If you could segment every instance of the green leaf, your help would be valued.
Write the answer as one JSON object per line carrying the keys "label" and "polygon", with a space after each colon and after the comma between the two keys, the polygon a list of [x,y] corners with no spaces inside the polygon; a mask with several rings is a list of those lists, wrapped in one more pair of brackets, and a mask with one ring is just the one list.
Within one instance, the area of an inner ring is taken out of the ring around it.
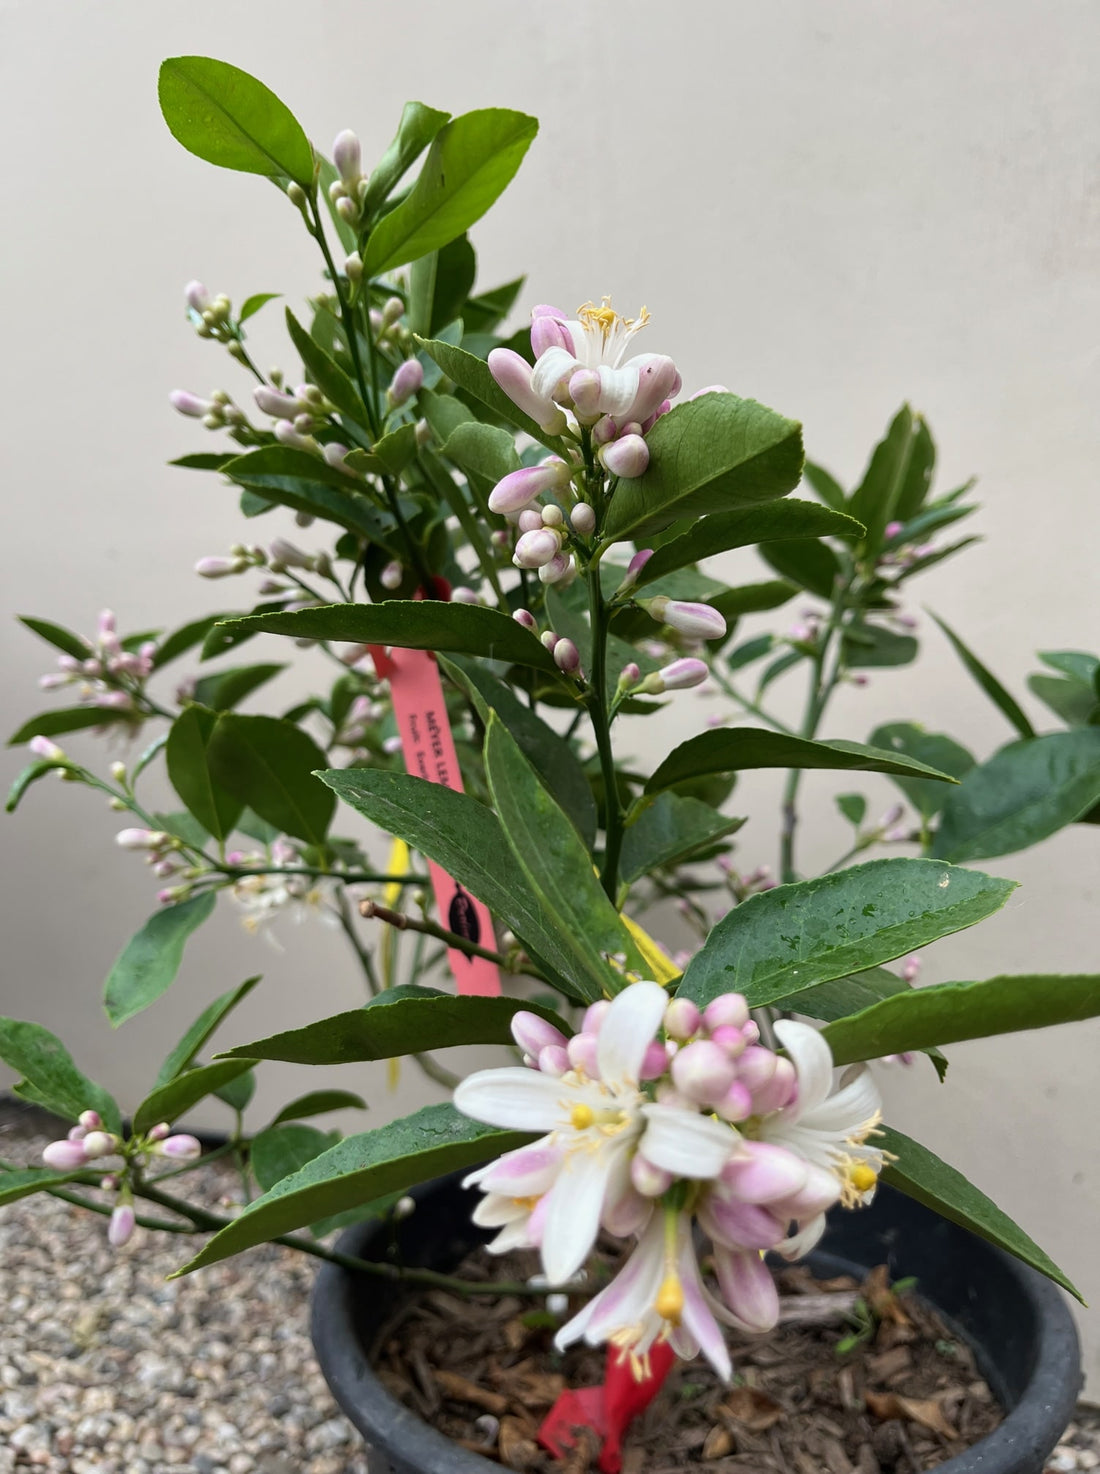
{"label": "green leaf", "polygon": [[851,668],[899,667],[911,663],[918,655],[918,641],[913,636],[899,633],[884,626],[858,619],[846,628],[842,645],[844,662]]}
{"label": "green leaf", "polygon": [[739,508],[733,511],[717,512],[700,520],[687,532],[662,545],[648,561],[639,574],[636,587],[640,588],[676,569],[731,549],[781,540],[814,539],[827,535],[855,537],[862,533],[862,525],[847,515],[800,500],[787,500]]}
{"label": "green leaf", "polygon": [[[734,623],[745,614],[768,611],[786,603],[800,591],[797,584],[781,579],[762,581],[730,588],[712,598],[708,601],[726,620],[731,630]],[[721,645],[723,640],[707,642],[713,648]]]}
{"label": "green leaf", "polygon": [[860,486],[853,492],[848,504],[848,511],[866,525],[865,542],[869,548],[878,549],[882,543],[885,526],[892,520],[899,520],[896,510],[906,488],[917,435],[917,425],[909,405],[903,405],[894,418],[884,438],[875,449]]}
{"label": "green leaf", "polygon": [[110,1023],[116,1027],[146,1008],[166,991],[178,973],[186,940],[214,911],[216,899],[214,892],[208,890],[176,904],[165,906],[153,914],[145,924],[128,942],[111,969],[104,986],[104,1005]]}
{"label": "green leaf", "polygon": [[[870,736],[870,744],[877,748],[914,759],[960,780],[974,767],[975,759],[965,748],[946,735],[928,732],[916,723],[897,722],[883,725],[875,729]],[[948,796],[953,790],[934,780],[892,775],[895,784],[926,822],[940,812]]]}
{"label": "green leaf", "polygon": [[68,768],[68,761],[53,759],[42,759],[33,762],[21,770],[14,780],[8,792],[4,811],[9,813],[14,812],[28,788],[48,772]]}
{"label": "green leaf", "polygon": [[238,316],[238,322],[242,324],[259,311],[268,302],[279,298],[283,294],[262,292],[250,295],[241,306]]}
{"label": "green leaf", "polygon": [[233,667],[215,672],[196,681],[194,689],[194,700],[200,705],[216,712],[231,709],[255,690],[285,670],[287,665],[268,663],[242,667]]}
{"label": "green leaf", "polygon": [[984,1194],[961,1174],[925,1147],[892,1128],[881,1128],[875,1144],[891,1153],[896,1160],[887,1163],[882,1174],[882,1180],[969,1231],[1004,1249],[1066,1289],[1084,1304],[1081,1294],[1058,1267],[1031,1238]]}
{"label": "green leaf", "polygon": [[113,1097],[101,1086],[91,1081],[79,1071],[62,1042],[47,1029],[36,1023],[0,1017],[0,1059],[23,1077],[13,1093],[42,1104],[59,1116],[75,1122],[83,1111],[93,1109],[98,1111],[108,1131],[121,1131],[121,1114]]}
{"label": "green leaf", "polygon": [[786,495],[799,481],[802,465],[801,426],[754,401],[717,391],[678,405],[656,422],[646,439],[651,458],[647,471],[639,478],[621,481],[614,491],[604,529],[604,543],[630,538],[634,540],[679,518],[717,512],[726,513],[742,505],[768,501]]}
{"label": "green leaf", "polygon": [[255,77],[229,64],[209,57],[183,56],[167,59],[161,66],[157,88],[161,111],[171,132],[184,147],[202,159],[221,167],[273,177],[286,176],[307,190],[312,187],[314,165],[312,148],[301,126],[281,100]]}
{"label": "green leaf", "polygon": [[467,237],[461,235],[442,247],[419,258],[411,267],[408,318],[408,330],[420,335],[433,336],[462,315],[463,306],[474,283],[476,272],[476,255]]}
{"label": "green leaf", "polygon": [[540,1014],[568,1034],[571,1030],[553,1011],[522,999],[501,997],[457,996],[418,985],[402,985],[382,991],[367,1005],[230,1050],[229,1055],[328,1066],[345,1063],[381,1060],[423,1051],[468,1044],[512,1044],[510,1021],[521,1008]]}
{"label": "green leaf", "polygon": [[181,627],[169,634],[159,646],[154,657],[154,668],[159,669],[172,660],[178,657],[202,642],[213,627],[221,620],[233,618],[233,611],[206,615]]}
{"label": "green leaf", "polygon": [[398,476],[416,457],[416,432],[414,423],[406,423],[382,437],[374,445],[372,453],[389,475]]}
{"label": "green leaf", "polygon": [[231,1078],[212,1092],[218,1099],[230,1107],[238,1115],[242,1114],[254,1095],[256,1087],[256,1077],[253,1069],[248,1069]]}
{"label": "green leaf", "polygon": [[333,522],[392,551],[392,528],[369,503],[353,478],[331,467],[320,458],[305,451],[280,445],[269,445],[236,457],[223,467],[223,473],[237,484],[259,492],[266,499]]}
{"label": "green leaf", "polygon": [[291,310],[286,308],[286,323],[288,332],[311,379],[342,415],[356,423],[362,424],[365,420],[365,410],[358,392],[349,377],[321,345],[316,342],[298,321]]}
{"label": "green leaf", "polygon": [[1038,658],[1051,668],[1063,674],[1092,687],[1094,691],[1100,692],[1097,682],[1100,671],[1100,658],[1087,652],[1071,651],[1039,651]]}
{"label": "green leaf", "polygon": [[753,663],[770,652],[775,644],[775,638],[770,634],[764,634],[744,642],[734,648],[726,658],[727,669],[732,673]]}
{"label": "green leaf", "polygon": [[837,1065],[938,1045],[1073,1022],[1100,1016],[1100,975],[1027,975],[995,977],[981,982],[952,982],[909,990],[882,1000],[854,1015],[829,1024],[824,1032]]}
{"label": "green leaf", "polygon": [[215,782],[282,832],[316,845],[322,845],[335,808],[335,797],[312,775],[326,764],[325,755],[313,740],[294,723],[267,716],[224,713],[219,718],[207,750],[210,770]]}
{"label": "green leaf", "polygon": [[512,310],[526,282],[525,276],[470,298],[464,303],[463,315],[467,329],[472,332],[493,332]]}
{"label": "green leaf", "polygon": [[[866,814],[867,801],[864,795],[852,793],[835,795],[835,803],[842,816],[854,827],[858,830]],[[883,746],[879,743],[875,743],[876,746]]]}
{"label": "green leaf", "polygon": [[772,541],[760,549],[761,556],[775,571],[826,600],[832,599],[836,580],[840,575],[840,563],[835,553],[827,544],[816,539],[802,539],[791,541]]}
{"label": "green leaf", "polygon": [[727,991],[743,992],[752,1008],[777,1002],[812,985],[885,963],[991,915],[1004,904],[1016,883],[926,859],[897,858],[877,861],[756,894],[729,912],[712,930],[702,950],[691,960],[679,992],[701,1004]]}
{"label": "green leaf", "polygon": [[445,1173],[476,1164],[530,1140],[524,1133],[499,1131],[464,1118],[449,1104],[436,1104],[369,1132],[346,1138],[256,1200],[230,1224],[215,1234],[192,1260],[176,1273],[181,1275],[370,1200]]}
{"label": "green leaf", "polygon": [[258,1133],[251,1141],[249,1159],[254,1174],[262,1190],[266,1192],[285,1177],[296,1172],[335,1144],[332,1135],[310,1126],[294,1124],[290,1125],[274,1125]]}
{"label": "green leaf", "polygon": [[936,457],[936,447],[926,422],[922,416],[917,416],[914,422],[913,435],[908,466],[894,508],[894,519],[907,523],[917,516],[925,502],[931,483]]}
{"label": "green leaf", "polygon": [[572,820],[589,851],[593,849],[597,827],[597,813],[591,787],[580,760],[566,741],[518,699],[513,690],[488,672],[479,661],[461,657],[441,661],[446,673],[463,691],[475,706],[483,726],[487,726],[490,712],[496,711],[546,786],[552,789],[562,807]]}
{"label": "green leaf", "polygon": [[415,160],[429,144],[450,117],[450,113],[433,109],[417,101],[405,103],[397,134],[380,161],[370,173],[363,203],[364,212],[369,216],[387,199],[391,191]]}
{"label": "green leaf", "polygon": [[37,1192],[81,1180],[82,1175],[79,1171],[63,1172],[47,1168],[30,1168],[26,1169],[0,1169],[0,1207]]}
{"label": "green leaf", "polygon": [[170,1052],[161,1066],[155,1081],[157,1087],[163,1086],[192,1065],[198,1053],[230,1011],[262,980],[259,974],[248,979],[236,988],[228,991],[216,999],[204,1009]]}
{"label": "green leaf", "polygon": [[784,1004],[785,1011],[803,1014],[809,1017],[829,1021],[841,1019],[869,1008],[883,999],[911,990],[911,985],[884,967],[876,966],[849,975],[811,986],[800,992],[788,996]]}
{"label": "green leaf", "polygon": [[133,1128],[134,1134],[143,1134],[159,1123],[176,1121],[201,1100],[214,1093],[249,1069],[253,1062],[246,1059],[235,1058],[218,1060],[212,1063],[187,1070],[175,1076],[163,1085],[159,1085],[141,1102],[134,1115]]}
{"label": "green leaf", "polygon": [[204,452],[185,455],[172,460],[167,463],[175,467],[202,470],[220,470],[223,466],[236,457],[237,452],[219,453]]}
{"label": "green leaf", "polygon": [[166,764],[170,781],[184,804],[206,833],[223,842],[233,830],[242,812],[243,804],[213,781],[208,762],[208,749],[218,718],[216,712],[199,705],[189,705],[172,724],[166,746]]}
{"label": "green leaf", "polygon": [[441,454],[455,463],[467,474],[477,478],[488,490],[505,476],[519,468],[521,463],[516,452],[513,434],[499,427],[487,425],[474,420],[467,420],[455,426],[442,447]]}
{"label": "green leaf", "polygon": [[478,655],[557,674],[555,663],[535,635],[496,609],[430,600],[388,600],[382,603],[337,605],[245,617],[220,627],[232,632],[284,634],[296,638],[384,644],[402,647]]}
{"label": "green leaf", "polygon": [[932,854],[954,861],[1008,854],[1031,846],[1087,813],[1100,798],[1100,727],[1086,727],[1013,742],[970,771],[945,802],[939,827],[933,842]]}
{"label": "green leaf", "polygon": [[826,741],[805,739],[793,735],[749,727],[710,729],[682,743],[664,760],[646,784],[647,793],[668,788],[685,779],[704,774],[758,768],[790,768],[877,772],[935,778],[951,783],[953,779],[919,761],[876,748],[841,740]]}
{"label": "green leaf", "polygon": [[943,620],[929,610],[928,612],[949,640],[968,672],[1021,735],[1026,738],[1035,736],[1034,729],[1026,715],[1015,700],[999,681]]}
{"label": "green leaf", "polygon": [[446,123],[435,135],[415,185],[406,198],[375,225],[368,238],[364,256],[365,275],[378,276],[452,242],[482,216],[512,179],[538,128],[537,119],[507,109],[483,109],[467,113]]}
{"label": "green leaf", "polygon": [[281,1109],[271,1123],[275,1127],[285,1122],[343,1109],[367,1109],[366,1103],[358,1094],[344,1090],[331,1089],[310,1092],[292,1101]]}
{"label": "green leaf", "polygon": [[822,467],[807,460],[803,470],[804,479],[827,506],[837,512],[844,512],[847,500],[844,490],[832,475]]}
{"label": "green leaf", "polygon": [[643,799],[628,815],[623,841],[621,864],[622,881],[630,884],[655,869],[677,863],[740,828],[745,819],[727,817],[699,800],[665,791],[652,799]]}
{"label": "green leaf", "polygon": [[438,339],[416,338],[417,346],[430,357],[454,383],[492,410],[495,416],[527,434],[540,443],[559,453],[564,449],[563,443],[558,437],[549,435],[515,405],[496,384],[485,361],[458,347]]}
{"label": "green leaf", "polygon": [[1081,726],[1093,724],[1100,709],[1096,692],[1092,683],[1073,678],[1054,677],[1043,674],[1032,674],[1027,677],[1028,688],[1069,726]]}
{"label": "green leaf", "polygon": [[8,746],[22,745],[38,734],[52,737],[75,731],[131,721],[131,713],[95,706],[80,706],[53,710],[38,715],[25,722],[8,740]]}
{"label": "green leaf", "polygon": [[591,1002],[605,984],[605,971],[597,955],[581,950],[559,931],[540,898],[514,862],[500,822],[488,808],[468,796],[406,774],[368,769],[331,770],[320,776],[345,802],[389,833],[400,837],[440,865],[519,937],[529,951],[557,976],[570,995]]}
{"label": "green leaf", "polygon": [[94,652],[88,642],[65,628],[49,621],[29,616],[17,616],[20,623],[51,645],[69,655],[82,661],[91,658]]}
{"label": "green leaf", "polygon": [[339,1213],[326,1216],[310,1225],[310,1234],[317,1239],[323,1239],[332,1233],[342,1231],[353,1224],[370,1220],[383,1220],[387,1218],[404,1194],[400,1191],[396,1191],[356,1206]]}

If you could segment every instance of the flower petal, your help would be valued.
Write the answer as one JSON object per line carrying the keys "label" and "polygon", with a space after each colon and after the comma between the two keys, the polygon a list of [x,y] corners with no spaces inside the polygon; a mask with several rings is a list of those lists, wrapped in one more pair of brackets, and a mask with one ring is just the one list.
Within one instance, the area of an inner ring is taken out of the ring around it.
{"label": "flower petal", "polygon": [[643,1106],[641,1112],[647,1124],[639,1148],[646,1160],[678,1177],[702,1179],[716,1178],[742,1144],[739,1134],[727,1124],[690,1110],[655,1103]]}
{"label": "flower petal", "polygon": [[616,1156],[627,1148],[630,1143],[609,1142],[592,1150],[576,1150],[567,1157],[548,1197],[547,1217],[542,1244],[543,1268],[551,1284],[560,1284],[571,1278],[583,1264],[596,1239],[608,1184],[616,1165]]}
{"label": "flower petal", "polygon": [[866,1070],[822,1104],[801,1111],[801,1124],[812,1129],[829,1132],[845,1138],[881,1112],[882,1099],[870,1071]]}
{"label": "flower petal", "polygon": [[547,1137],[539,1141],[505,1154],[486,1168],[479,1170],[478,1179],[483,1191],[517,1197],[539,1196],[551,1187],[559,1171],[563,1155],[563,1147],[551,1145]]}
{"label": "flower petal", "polygon": [[502,1128],[545,1132],[561,1126],[568,1120],[568,1109],[563,1109],[562,1102],[569,1090],[560,1080],[523,1067],[507,1067],[476,1072],[463,1080],[455,1089],[453,1098],[456,1109],[473,1119]]}
{"label": "flower petal", "polygon": [[638,395],[639,370],[630,364],[616,369],[604,364],[597,369],[600,379],[600,391],[597,407],[601,413],[610,415],[617,420],[622,420]]}
{"label": "flower petal", "polygon": [[[700,1224],[712,1238],[730,1248],[758,1250],[772,1248],[785,1237],[792,1213],[783,1218],[759,1205],[748,1203],[726,1196],[720,1189],[707,1194],[699,1209]],[[831,1179],[833,1190],[832,1202],[840,1194],[835,1179]]]}
{"label": "flower petal", "polygon": [[783,1145],[760,1141],[742,1143],[742,1150],[737,1157],[728,1162],[722,1173],[722,1180],[737,1198],[750,1203],[768,1203],[781,1201],[804,1188],[809,1172],[808,1164],[801,1157]]}
{"label": "flower petal", "polygon": [[804,1256],[815,1246],[822,1236],[826,1227],[826,1219],[824,1214],[820,1214],[805,1225],[797,1232],[777,1247],[777,1251],[788,1259],[795,1259]]}
{"label": "flower petal", "polygon": [[775,1032],[795,1067],[798,1078],[798,1094],[796,1102],[786,1112],[788,1120],[797,1120],[827,1098],[832,1087],[833,1077],[833,1063],[830,1048],[821,1033],[810,1025],[788,1020],[781,1020],[776,1023]]}
{"label": "flower petal", "polygon": [[777,1323],[779,1310],[778,1295],[773,1277],[763,1259],[757,1253],[731,1251],[720,1245],[714,1247],[714,1264],[723,1299],[735,1320],[742,1328],[752,1331],[766,1331]]}
{"label": "flower petal", "polygon": [[690,1219],[683,1215],[679,1230],[678,1270],[683,1296],[682,1318],[683,1326],[692,1337],[719,1377],[728,1382],[732,1372],[731,1360],[723,1333],[716,1319],[703,1286],[692,1240]]}
{"label": "flower petal", "polygon": [[597,1048],[597,1062],[601,1080],[610,1083],[638,1083],[647,1049],[655,1036],[668,1003],[667,993],[656,983],[651,981],[639,981],[628,986],[615,996],[600,1024]]}
{"label": "flower petal", "polygon": [[536,395],[544,399],[550,399],[563,380],[567,380],[580,365],[575,357],[569,354],[565,348],[558,346],[551,346],[542,353],[533,367],[531,377],[531,387]]}

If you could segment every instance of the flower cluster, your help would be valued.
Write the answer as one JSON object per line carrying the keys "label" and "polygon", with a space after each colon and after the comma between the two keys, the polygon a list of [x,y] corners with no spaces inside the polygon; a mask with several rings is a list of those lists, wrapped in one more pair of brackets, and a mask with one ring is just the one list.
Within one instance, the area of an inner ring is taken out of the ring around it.
{"label": "flower cluster", "polygon": [[111,610],[102,610],[99,616],[95,641],[86,641],[88,655],[81,657],[66,653],[59,656],[57,661],[58,671],[39,677],[39,689],[54,690],[75,685],[79,702],[118,712],[133,712],[135,703],[132,695],[153,672],[157,647],[155,640],[142,641],[135,649],[124,645],[118,634],[115,615]]}
{"label": "flower cluster", "polygon": [[[724,1379],[732,1370],[720,1323],[758,1331],[774,1325],[779,1310],[774,1284],[761,1255],[771,1249],[792,1258],[809,1251],[824,1229],[824,1211],[837,1202],[854,1207],[872,1196],[885,1154],[869,1142],[880,1118],[880,1098],[868,1072],[862,1070],[836,1088],[829,1045],[811,1026],[785,1020],[775,1025],[783,1055],[761,1045],[743,996],[726,993],[701,1010],[687,999],[672,999],[654,982],[640,981],[587,1010],[581,1031],[568,1039],[546,1019],[519,1012],[511,1025],[525,1065],[478,1072],[457,1086],[454,1104],[466,1115],[494,1126],[542,1133],[536,1142],[505,1155],[467,1178],[485,1194],[474,1213],[476,1223],[499,1231],[489,1247],[496,1253],[519,1247],[537,1247],[550,1283],[564,1284],[581,1268],[601,1229],[638,1239],[636,1247],[614,1280],[559,1332],[556,1344],[612,1342],[644,1367],[648,1350],[665,1339],[681,1357],[703,1353]],[[695,1224],[710,1237],[718,1296],[705,1286],[695,1247]]]}

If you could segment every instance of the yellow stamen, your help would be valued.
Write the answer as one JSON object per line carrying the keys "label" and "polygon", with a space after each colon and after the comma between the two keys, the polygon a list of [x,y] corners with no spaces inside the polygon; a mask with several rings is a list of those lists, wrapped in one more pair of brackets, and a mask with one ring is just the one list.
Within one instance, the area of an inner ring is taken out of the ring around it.
{"label": "yellow stamen", "polygon": [[516,1197],[512,1199],[513,1204],[518,1207],[522,1208],[529,1212],[534,1210],[540,1198],[536,1196]]}
{"label": "yellow stamen", "polygon": [[577,1130],[585,1130],[593,1125],[595,1118],[595,1114],[591,1107],[586,1104],[578,1103],[571,1108],[570,1121],[573,1128]]}
{"label": "yellow stamen", "polygon": [[590,301],[582,305],[577,312],[578,319],[586,329],[598,331],[606,342],[620,326],[626,333],[631,334],[646,326],[649,319],[649,314],[646,308],[642,306],[637,320],[621,317],[611,306],[611,297],[605,296],[601,299],[602,305],[598,307]]}
{"label": "yellow stamen", "polygon": [[871,1166],[865,1163],[858,1163],[849,1168],[848,1179],[857,1192],[863,1194],[877,1185],[877,1175]]}
{"label": "yellow stamen", "polygon": [[674,1273],[667,1276],[661,1285],[654,1303],[655,1310],[662,1319],[677,1327],[680,1323],[684,1305],[684,1296],[682,1286],[678,1276]]}

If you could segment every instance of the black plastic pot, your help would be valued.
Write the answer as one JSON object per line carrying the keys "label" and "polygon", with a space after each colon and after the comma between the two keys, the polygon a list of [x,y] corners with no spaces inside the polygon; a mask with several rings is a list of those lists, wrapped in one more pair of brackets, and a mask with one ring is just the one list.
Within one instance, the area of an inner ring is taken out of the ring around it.
{"label": "black plastic pot", "polygon": [[[1070,1420],[1081,1385],[1080,1350],[1074,1324],[1060,1291],[1034,1270],[899,1193],[883,1187],[867,1210],[835,1214],[821,1246],[808,1260],[816,1274],[858,1274],[886,1262],[893,1278],[917,1276],[920,1291],[972,1347],[982,1372],[1008,1413],[996,1432],[938,1466],[937,1474],[1041,1474],[1046,1458]],[[387,1392],[373,1372],[366,1356],[380,1327],[403,1292],[399,1284],[359,1276],[327,1263],[320,1268],[312,1298],[312,1337],[321,1368],[337,1402],[368,1443],[370,1474],[500,1474],[501,1465],[462,1449],[416,1417]],[[468,1221],[473,1197],[451,1176],[414,1190],[419,1209],[399,1225],[403,1262],[451,1272],[470,1249],[486,1237]],[[389,1225],[355,1225],[340,1238],[339,1249],[360,1258],[384,1258],[392,1239]]]}

